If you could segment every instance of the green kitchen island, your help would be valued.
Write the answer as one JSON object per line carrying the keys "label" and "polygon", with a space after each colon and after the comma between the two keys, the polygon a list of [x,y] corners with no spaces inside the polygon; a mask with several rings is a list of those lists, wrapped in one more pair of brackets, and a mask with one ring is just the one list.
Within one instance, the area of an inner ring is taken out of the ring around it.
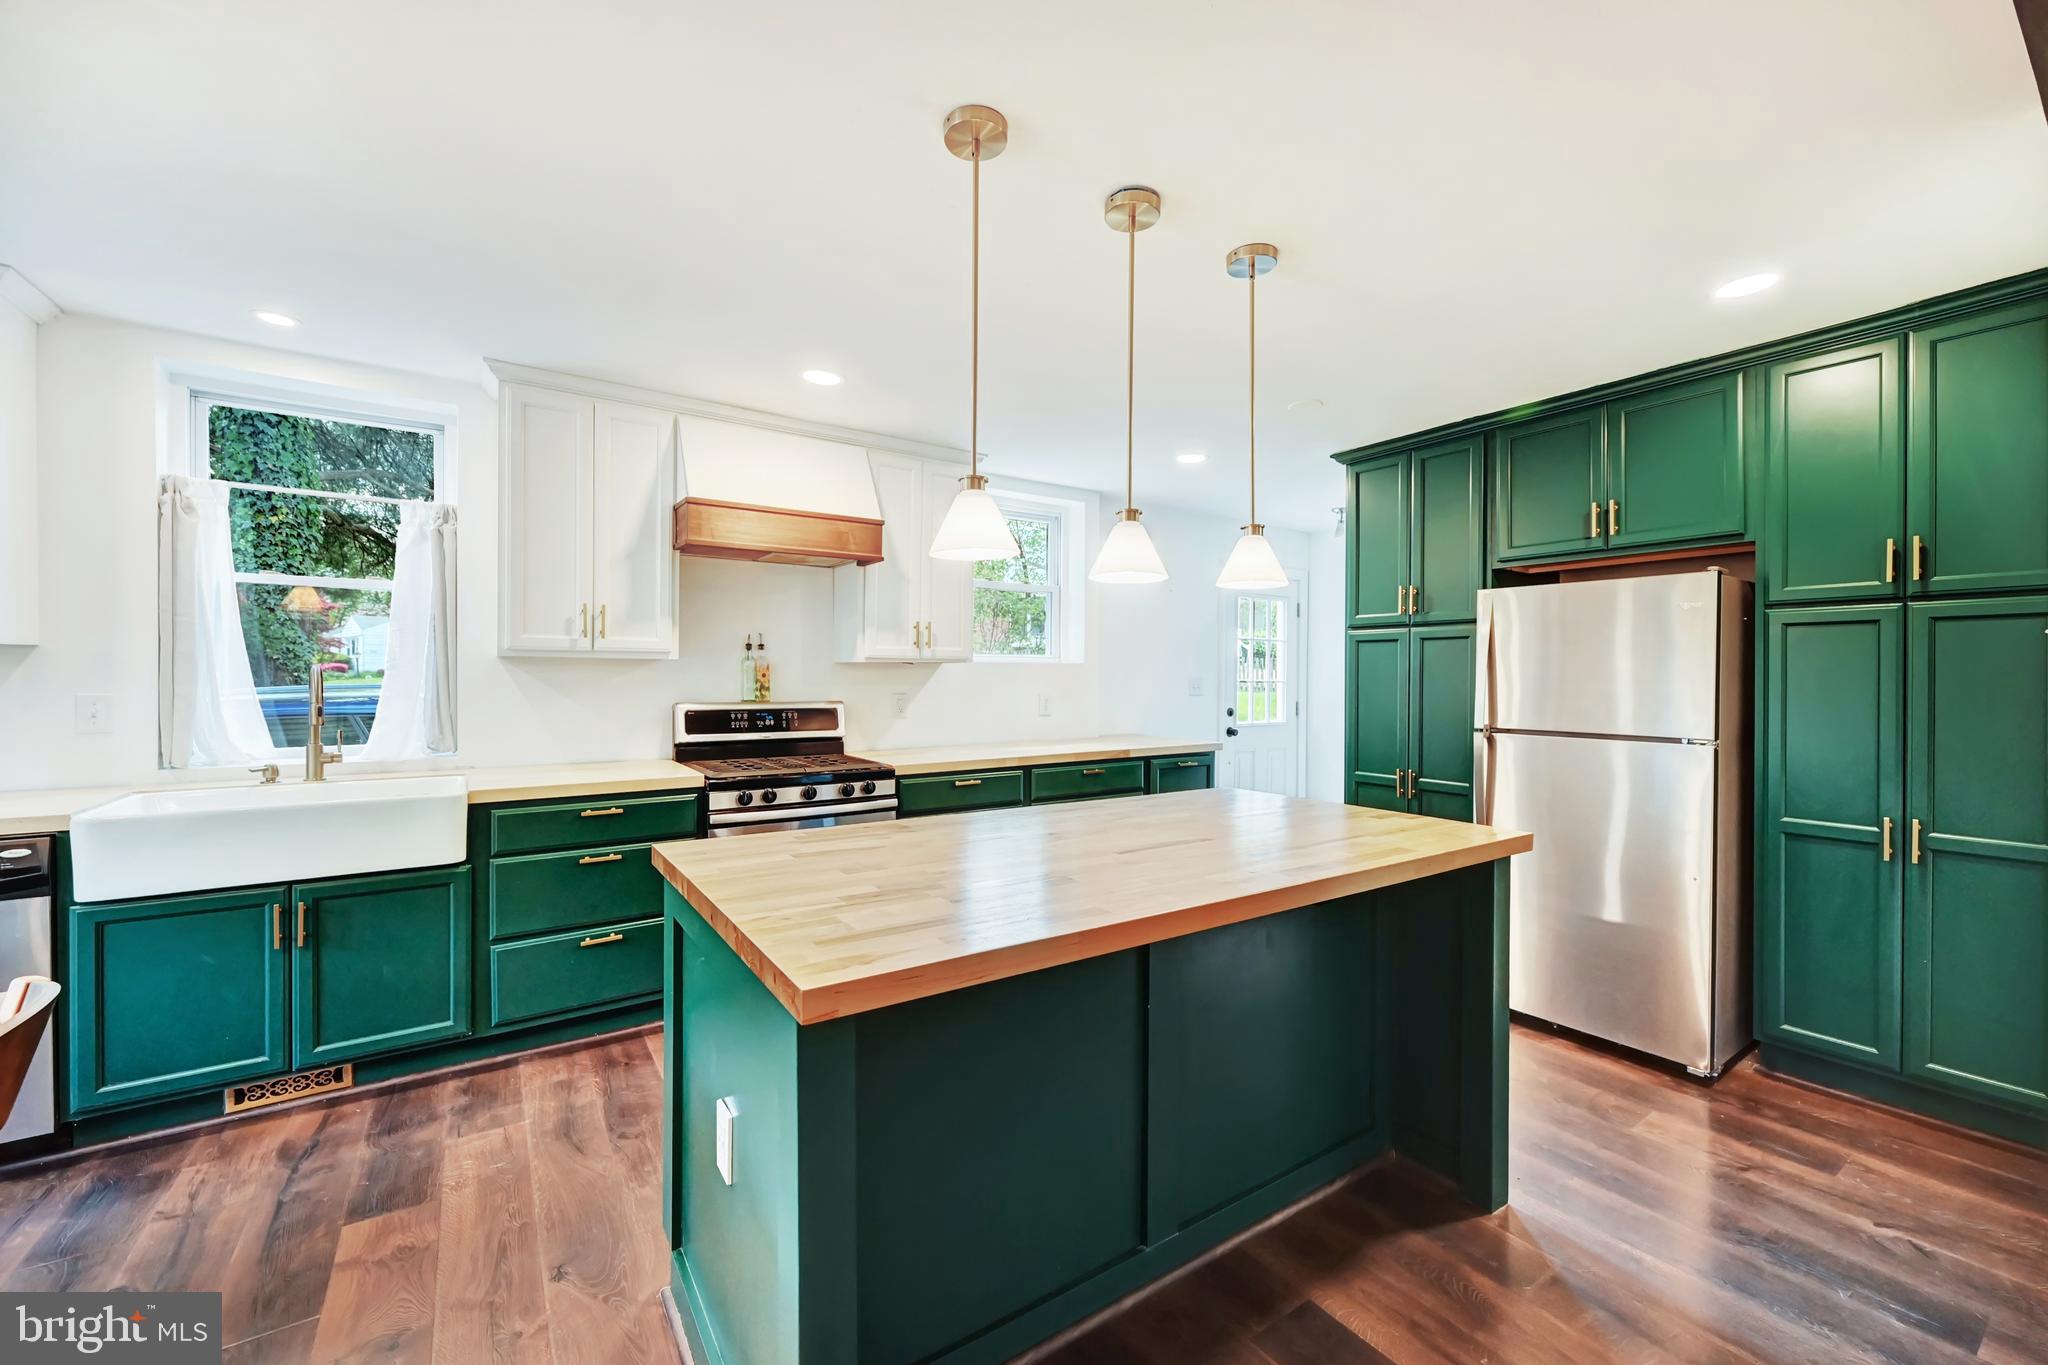
{"label": "green kitchen island", "polygon": [[1226,788],[656,846],[653,860],[667,880],[665,1226],[671,1239],[673,1318],[697,1365],[1001,1361],[1029,1348],[1390,1150],[1442,1172],[1479,1211],[1506,1202],[1507,858],[1532,846],[1528,834]]}

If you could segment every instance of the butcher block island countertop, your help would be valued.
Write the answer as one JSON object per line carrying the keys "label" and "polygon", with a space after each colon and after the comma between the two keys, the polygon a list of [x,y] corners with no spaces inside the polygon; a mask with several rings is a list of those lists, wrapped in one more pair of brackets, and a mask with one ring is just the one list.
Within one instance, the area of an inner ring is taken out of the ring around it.
{"label": "butcher block island countertop", "polygon": [[1101,802],[1081,802],[657,846],[652,856],[663,876],[803,1025],[854,1014],[1502,859],[1532,847],[1525,833],[1236,789],[1211,789]]}

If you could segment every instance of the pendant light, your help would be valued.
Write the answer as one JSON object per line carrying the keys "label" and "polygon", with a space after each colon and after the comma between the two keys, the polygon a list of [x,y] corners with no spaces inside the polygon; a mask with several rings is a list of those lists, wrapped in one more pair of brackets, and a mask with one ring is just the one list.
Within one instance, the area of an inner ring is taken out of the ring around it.
{"label": "pendant light", "polygon": [[1249,280],[1249,384],[1248,388],[1250,496],[1248,522],[1216,582],[1218,587],[1232,589],[1265,589],[1286,587],[1289,580],[1256,517],[1256,279],[1277,266],[1277,248],[1267,243],[1250,243],[1231,250],[1226,259],[1226,268],[1231,277]]}
{"label": "pendant light", "polygon": [[1111,195],[1104,206],[1107,225],[1127,236],[1127,385],[1126,424],[1126,500],[1088,575],[1092,580],[1112,584],[1140,584],[1164,581],[1168,576],[1133,503],[1134,425],[1135,266],[1135,236],[1158,221],[1161,201],[1155,190],[1130,186]]}
{"label": "pendant light", "polygon": [[963,105],[948,113],[942,127],[947,150],[973,164],[972,221],[970,435],[970,470],[937,531],[929,551],[935,559],[972,561],[1016,558],[1021,552],[1005,517],[978,471],[979,233],[979,191],[981,162],[1001,154],[1007,143],[1007,121],[1000,112],[987,106]]}

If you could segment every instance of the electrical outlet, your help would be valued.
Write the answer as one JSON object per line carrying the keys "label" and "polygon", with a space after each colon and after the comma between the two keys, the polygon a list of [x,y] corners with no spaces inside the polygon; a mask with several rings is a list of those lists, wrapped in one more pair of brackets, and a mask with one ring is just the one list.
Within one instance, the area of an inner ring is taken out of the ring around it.
{"label": "electrical outlet", "polygon": [[738,1111],[735,1101],[728,1097],[721,1097],[715,1103],[715,1158],[716,1166],[725,1184],[729,1186],[734,1183],[735,1155],[734,1150],[735,1124]]}
{"label": "electrical outlet", "polygon": [[909,692],[899,691],[892,694],[892,700],[895,717],[903,717],[907,715],[909,700]]}
{"label": "electrical outlet", "polygon": [[1200,676],[1191,676],[1189,680],[1187,696],[1200,698],[1203,694],[1203,684]]}
{"label": "electrical outlet", "polygon": [[97,694],[78,694],[75,698],[75,728],[77,733],[84,734],[109,733],[112,728],[112,696]]}
{"label": "electrical outlet", "polygon": [[1037,713],[1039,717],[1050,717],[1052,713],[1052,699],[1050,694],[1039,693],[1037,697]]}

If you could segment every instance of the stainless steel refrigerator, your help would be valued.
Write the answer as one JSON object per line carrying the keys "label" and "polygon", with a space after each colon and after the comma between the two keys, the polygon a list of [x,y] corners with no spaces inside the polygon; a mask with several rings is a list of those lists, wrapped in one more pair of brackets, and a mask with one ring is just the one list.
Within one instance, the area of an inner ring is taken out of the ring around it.
{"label": "stainless steel refrigerator", "polygon": [[1715,1074],[1751,1040],[1749,968],[1751,585],[1716,570],[1680,574],[1486,590],[1479,593],[1475,650],[1475,802],[1478,821],[1535,833],[1534,849],[1510,862],[1510,1006],[1519,1012],[1680,1063],[1698,1075]]}

